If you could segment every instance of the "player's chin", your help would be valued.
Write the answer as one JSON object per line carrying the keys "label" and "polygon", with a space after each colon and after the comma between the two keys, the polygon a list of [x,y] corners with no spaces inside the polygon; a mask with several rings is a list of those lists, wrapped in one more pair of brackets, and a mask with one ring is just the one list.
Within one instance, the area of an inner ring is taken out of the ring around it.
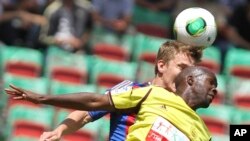
{"label": "player's chin", "polygon": [[212,102],[212,99],[207,99],[204,103],[202,107],[203,108],[208,108]]}

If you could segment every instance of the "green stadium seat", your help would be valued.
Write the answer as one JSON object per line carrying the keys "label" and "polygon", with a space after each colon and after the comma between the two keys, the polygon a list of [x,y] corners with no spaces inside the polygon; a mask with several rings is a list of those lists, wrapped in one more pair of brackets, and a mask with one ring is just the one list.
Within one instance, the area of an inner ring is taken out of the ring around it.
{"label": "green stadium seat", "polygon": [[137,76],[136,81],[139,81],[137,82],[142,83],[150,81],[154,78],[155,74],[154,71],[155,71],[154,67],[155,68],[154,64],[146,62],[147,61],[140,61],[138,65],[137,75],[135,76]]}
{"label": "green stadium seat", "polygon": [[[50,127],[52,124],[54,113],[54,109],[51,107],[35,107],[23,105],[15,105],[17,106],[13,106],[10,110],[9,108],[8,119],[9,123],[12,124],[17,120],[25,120],[30,121],[44,125],[48,127]],[[33,118],[35,117],[40,117],[38,118]]]}
{"label": "green stadium seat", "polygon": [[[95,84],[99,83],[101,82],[97,80],[102,80],[109,81],[112,83],[113,81],[117,82],[118,78],[121,81],[125,79],[134,80],[135,78],[137,66],[137,64],[132,62],[121,62],[105,60],[101,58],[96,57],[92,59],[94,59],[94,63],[92,64],[90,78],[90,83]],[[107,75],[110,76],[110,79],[105,79]],[[103,74],[102,76],[98,76],[101,74]],[[113,78],[115,79],[112,79]]]}
{"label": "green stadium seat", "polygon": [[[37,78],[28,77],[18,76],[9,73],[5,73],[3,77],[3,84],[4,88],[10,87],[9,86],[9,84],[12,84],[18,87],[20,87],[26,89],[42,94],[47,94],[48,92],[48,88],[47,81],[46,79],[41,77]],[[20,101],[9,99],[8,99],[6,94],[1,94],[1,99],[6,102],[8,102],[4,105],[9,107],[14,104],[26,104],[30,105],[39,106],[30,102],[24,101]]]}
{"label": "green stadium seat", "polygon": [[106,43],[98,43],[92,46],[92,51],[93,55],[95,55],[99,57],[103,57],[101,58],[117,61],[128,61],[130,59],[130,55],[129,52],[126,51],[123,47],[119,45],[115,45]]}
{"label": "green stadium seat", "polygon": [[[11,136],[10,133],[9,129],[10,130],[16,126],[14,123],[14,121],[28,119],[26,120],[35,121],[34,117],[40,117],[42,118],[42,112],[37,113],[37,110],[41,110],[43,109],[41,105],[37,105],[30,102],[25,101],[21,101],[9,99],[7,98],[6,94],[4,94],[2,100],[3,101],[5,101],[4,108],[8,111],[7,116],[8,114],[7,128],[8,126],[9,131],[8,135]],[[3,77],[3,81],[4,85],[3,86],[7,88],[9,84],[13,84],[16,86],[24,88],[42,94],[46,94],[47,92],[47,84],[44,78],[34,78],[18,76],[6,73],[5,73]],[[35,119],[39,119],[38,123],[43,123],[43,120],[47,120],[49,118],[44,118],[42,119],[37,118]],[[19,125],[22,127],[24,126]],[[49,117],[52,118],[52,117],[53,116]]]}
{"label": "green stadium seat", "polygon": [[71,84],[65,83],[58,81],[54,81],[56,80],[52,81],[51,82],[50,93],[56,95],[64,94],[68,93],[72,93],[87,92],[96,92],[96,86],[92,84]]}
{"label": "green stadium seat", "polygon": [[87,60],[88,62],[87,56],[82,55],[78,54],[74,54],[66,51],[58,47],[54,46],[50,46],[48,49],[47,54],[47,64],[45,70],[45,76],[50,80],[58,80],[63,82],[74,83],[84,84],[87,83],[87,72],[88,68]]}
{"label": "green stadium seat", "polygon": [[132,57],[133,61],[138,61],[142,55],[142,54],[149,53],[153,54],[157,54],[158,50],[162,44],[168,40],[170,39],[166,39],[157,37],[148,36],[143,34],[138,33],[137,35],[136,33],[134,44],[134,51],[132,53]]}
{"label": "green stadium seat", "polygon": [[201,66],[202,66],[206,67],[210,69],[215,73],[220,73],[221,65],[221,54],[219,50],[216,46],[211,46],[207,47],[203,52],[203,54],[202,61],[198,64]]}
{"label": "green stadium seat", "polygon": [[[81,128],[77,131],[71,134],[63,136],[62,140],[63,139],[65,141],[91,141],[98,140],[99,138],[99,134],[101,130],[101,121],[103,120],[97,120],[97,121],[86,124],[85,126]],[[63,121],[72,111],[70,110],[60,109],[58,112],[58,114],[56,122],[57,125]]]}
{"label": "green stadium seat", "polygon": [[173,21],[171,15],[165,12],[153,11],[143,7],[136,5],[134,8],[134,10],[132,18],[132,22],[135,26],[136,25],[143,23],[155,25],[167,28],[170,27]]}
{"label": "green stadium seat", "polygon": [[141,23],[142,24],[139,24],[135,25],[136,31],[140,33],[142,33],[146,35],[152,36],[154,37],[167,38],[171,37],[171,34],[168,28],[159,26],[158,25]]}
{"label": "green stadium seat", "polygon": [[228,96],[227,93],[227,88],[226,77],[222,74],[216,74],[217,80],[218,85],[217,88],[218,93],[213,100],[213,104],[223,104],[227,103]]}
{"label": "green stadium seat", "polygon": [[6,129],[9,131],[8,136],[9,137],[23,136],[39,138],[42,133],[43,132],[51,128],[54,115],[54,109],[50,107],[42,107],[44,108],[24,105],[16,105],[14,106],[13,106],[8,110],[7,121]]}
{"label": "green stadium seat", "polygon": [[96,44],[97,43],[106,43],[115,45],[119,45],[121,40],[119,38],[117,35],[110,32],[105,32],[107,31],[99,26],[94,26],[93,31],[91,35],[90,45],[92,46]]}
{"label": "green stadium seat", "polygon": [[8,87],[10,85],[8,84],[13,84],[19,87],[21,87],[25,89],[26,89],[42,94],[47,94],[48,88],[48,87],[47,83],[46,78],[41,77],[37,78],[30,78],[19,76],[14,75],[9,73],[5,73],[3,77],[4,87]]}
{"label": "green stadium seat", "polygon": [[236,109],[236,113],[234,117],[234,124],[236,124],[249,125],[250,123],[250,110],[249,108],[245,108],[239,107],[237,108]]}
{"label": "green stadium seat", "polygon": [[39,140],[39,138],[31,137],[26,137],[25,135],[21,136],[22,135],[18,136],[11,137],[11,141],[35,141]]}
{"label": "green stadium seat", "polygon": [[241,107],[249,108],[250,106],[250,79],[242,78],[243,77],[230,76],[228,82],[228,92],[230,101],[234,106]]}
{"label": "green stadium seat", "polygon": [[225,59],[225,64],[224,73],[228,75],[231,75],[246,78],[250,78],[250,55],[250,51],[248,50],[237,48],[230,48],[227,53]]}
{"label": "green stadium seat", "polygon": [[229,138],[229,134],[218,135],[214,134],[213,136],[212,134],[212,140],[210,141],[229,141],[230,139]]}
{"label": "green stadium seat", "polygon": [[198,109],[197,112],[202,118],[207,126],[209,130],[212,134],[228,134],[229,132],[229,124],[233,121],[234,107],[225,105],[215,105],[211,104],[208,108],[204,109]]}
{"label": "green stadium seat", "polygon": [[2,76],[4,72],[8,72],[14,74],[24,76],[35,77],[39,77],[41,74],[42,70],[43,56],[41,52],[37,50],[23,47],[15,46],[3,46],[5,47],[1,47],[1,68],[2,68],[1,72]]}
{"label": "green stadium seat", "polygon": [[[90,35],[92,36],[90,42],[91,52],[92,52],[96,51],[94,50],[95,46],[100,45],[100,44],[103,45],[115,46],[121,48],[120,50],[126,54],[128,54],[127,57],[129,57],[133,50],[134,42],[134,34],[126,34],[126,33],[121,36],[122,35],[117,36],[119,35],[113,33],[107,32],[101,28],[95,27],[92,34]],[[127,58],[129,59],[131,58]]]}
{"label": "green stadium seat", "polygon": [[135,39],[134,34],[124,34],[121,40],[120,44],[124,49],[125,47],[125,49],[130,55],[131,58],[133,56],[131,56],[134,49]]}
{"label": "green stadium seat", "polygon": [[99,139],[103,141],[108,141],[109,140],[109,136],[110,132],[109,133],[110,129],[110,115],[107,115],[105,116],[100,119],[97,120],[100,120],[101,131],[99,135]]}

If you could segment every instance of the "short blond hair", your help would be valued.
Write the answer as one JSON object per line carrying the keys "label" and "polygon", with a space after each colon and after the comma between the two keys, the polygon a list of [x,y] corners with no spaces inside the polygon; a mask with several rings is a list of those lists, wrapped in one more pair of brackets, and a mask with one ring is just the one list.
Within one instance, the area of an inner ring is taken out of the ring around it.
{"label": "short blond hair", "polygon": [[190,54],[190,56],[194,59],[195,63],[197,63],[201,61],[202,53],[202,49],[200,48],[188,45],[174,40],[171,40],[164,42],[159,49],[157,54],[155,66],[155,74],[159,73],[158,72],[157,62],[160,60],[163,60],[165,64],[166,63],[167,63],[174,58],[176,53],[180,53],[181,52],[185,53]]}

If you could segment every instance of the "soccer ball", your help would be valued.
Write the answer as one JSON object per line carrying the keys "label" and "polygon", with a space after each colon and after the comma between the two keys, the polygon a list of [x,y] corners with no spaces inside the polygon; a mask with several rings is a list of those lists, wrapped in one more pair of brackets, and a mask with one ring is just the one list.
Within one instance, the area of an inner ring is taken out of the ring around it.
{"label": "soccer ball", "polygon": [[197,7],[193,7],[184,10],[180,13],[177,16],[175,20],[174,27],[174,33],[177,41],[179,41],[193,46],[202,47],[206,47],[212,45],[215,40],[217,33],[217,29],[214,17],[208,10],[201,8]]}

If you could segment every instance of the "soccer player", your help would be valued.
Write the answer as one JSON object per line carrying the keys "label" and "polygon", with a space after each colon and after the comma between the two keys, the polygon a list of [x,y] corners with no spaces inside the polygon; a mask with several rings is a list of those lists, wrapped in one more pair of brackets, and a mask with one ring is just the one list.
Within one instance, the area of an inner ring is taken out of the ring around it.
{"label": "soccer player", "polygon": [[201,118],[194,112],[199,108],[207,108],[217,93],[216,86],[217,88],[217,82],[215,74],[205,67],[192,66],[184,69],[175,79],[176,92],[175,93],[168,91],[162,87],[155,85],[151,85],[141,88],[131,89],[125,92],[121,92],[113,94],[112,91],[105,95],[101,95],[92,93],[83,93],[60,95],[59,96],[53,95],[42,95],[10,85],[11,89],[5,89],[6,93],[13,96],[13,99],[26,100],[35,103],[51,105],[67,108],[71,108],[81,110],[105,110],[110,111],[123,112],[127,109],[132,110],[138,110],[136,121],[129,129],[126,139],[128,141],[137,141],[148,140],[146,141],[159,140],[194,141],[198,140],[205,141],[209,141],[211,138],[207,128]]}
{"label": "soccer player", "polygon": [[[174,41],[168,41],[163,43],[158,52],[155,67],[155,78],[152,80],[151,84],[160,86],[172,92],[175,92],[174,79],[180,71],[188,66],[193,66],[201,60],[202,53],[200,49]],[[80,128],[90,121],[94,121],[102,117],[110,112],[104,111],[93,111],[89,112],[83,111],[73,111],[57,128],[50,132],[44,132],[39,139],[43,140],[48,139],[48,141],[55,141],[60,139],[63,135],[72,133]],[[135,122],[136,113],[131,114],[111,112],[110,121],[111,121],[110,126],[110,135],[109,140],[115,141],[119,140],[125,140],[128,130],[129,126],[130,126]],[[144,87],[150,83],[138,84],[127,80],[113,87],[114,88],[119,89],[119,91],[123,91],[129,88]],[[75,121],[73,125],[72,121]]]}

